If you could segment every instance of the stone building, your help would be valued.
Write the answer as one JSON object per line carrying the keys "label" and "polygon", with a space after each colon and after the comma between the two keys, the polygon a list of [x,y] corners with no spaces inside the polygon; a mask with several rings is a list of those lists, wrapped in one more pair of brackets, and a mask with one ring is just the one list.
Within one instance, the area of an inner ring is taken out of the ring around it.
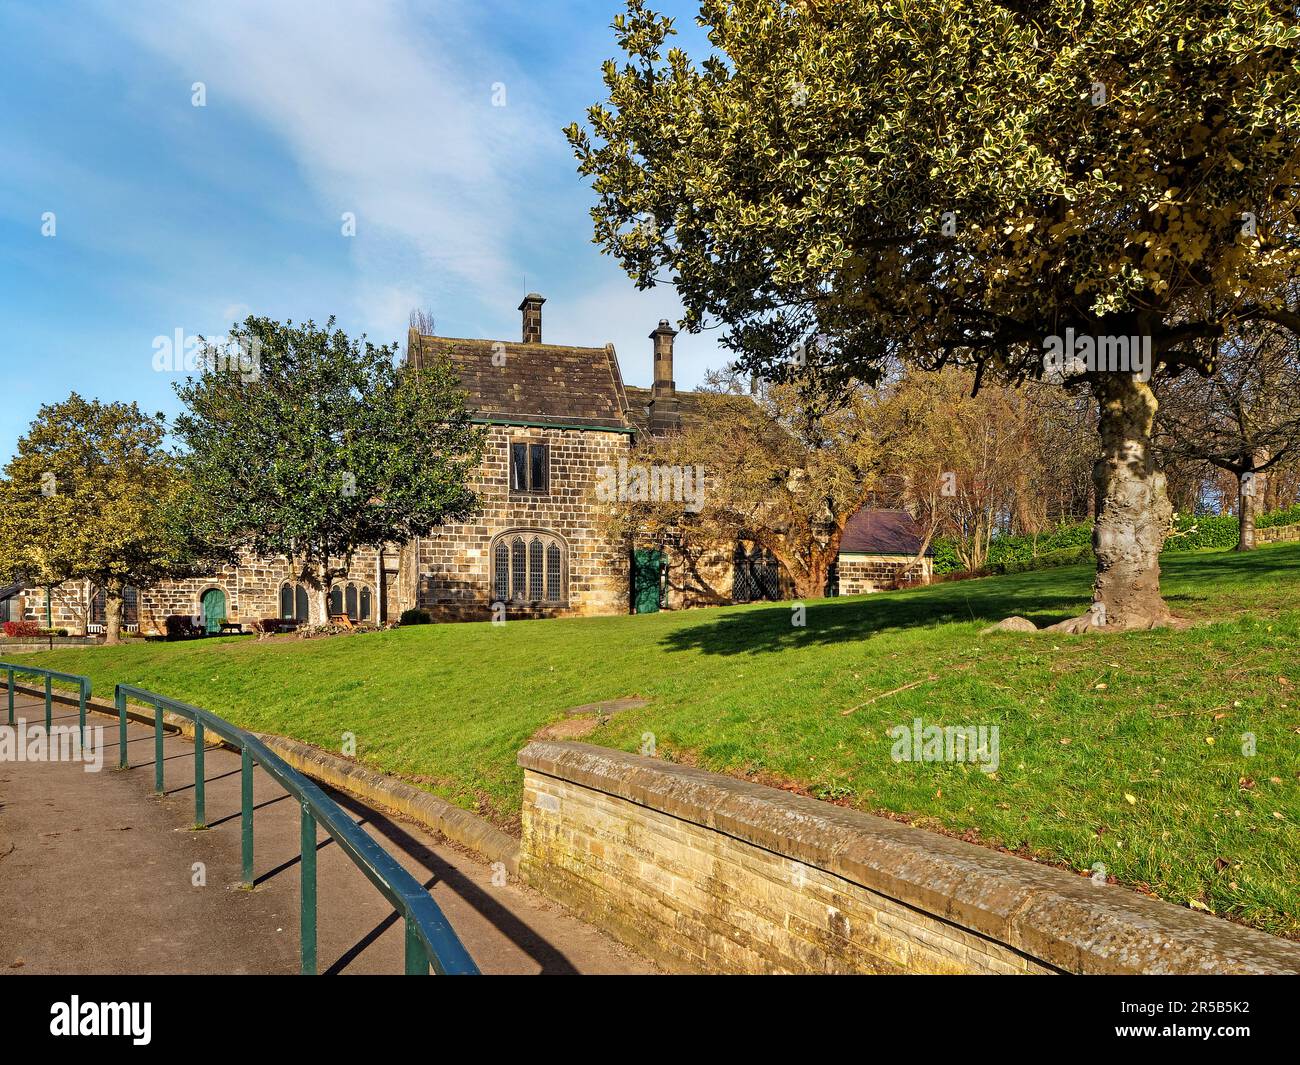
{"label": "stone building", "polygon": [[845,525],[836,564],[838,595],[853,595],[880,591],[911,583],[928,583],[933,577],[933,551],[928,546],[922,551],[923,537],[913,518],[905,510],[873,510],[864,508],[855,513]]}
{"label": "stone building", "polygon": [[[677,390],[673,375],[675,331],[663,320],[650,335],[654,379],[650,388],[625,387],[614,346],[574,347],[543,342],[542,296],[530,293],[521,303],[521,337],[515,342],[408,334],[406,358],[413,370],[446,358],[461,377],[475,421],[487,429],[486,449],[471,483],[482,509],[471,521],[444,525],[402,546],[358,551],[347,576],[331,592],[330,612],[364,624],[396,621],[404,609],[419,608],[440,619],[486,620],[495,616],[528,617],[639,612],[789,596],[789,586],[775,561],[746,544],[722,545],[691,558],[670,543],[634,547],[610,541],[597,520],[597,479],[628,456],[638,435],[672,433],[701,414],[699,393]],[[224,623],[250,626],[267,619],[306,620],[309,590],[295,582],[287,559],[246,557],[219,572],[126,592],[125,629],[151,635],[189,625],[214,632]],[[32,620],[76,633],[103,631],[103,594],[84,581],[54,588],[47,608],[45,589],[11,588],[0,599],[6,618]],[[842,556],[855,583],[857,560]]]}
{"label": "stone building", "polygon": [[[404,609],[421,608],[438,618],[487,620],[497,612],[527,617],[618,613],[679,604],[659,584],[636,605],[635,555],[602,536],[595,518],[597,476],[628,453],[638,432],[668,432],[681,425],[672,373],[674,332],[665,320],[651,335],[655,375],[652,389],[626,390],[614,346],[581,347],[547,344],[542,339],[542,296],[530,293],[521,303],[522,325],[520,341],[491,341],[408,334],[407,364],[416,369],[436,358],[447,358],[462,379],[474,417],[488,431],[484,458],[471,483],[482,509],[472,521],[439,527],[403,546],[359,551],[347,576],[331,593],[331,614],[347,614],[356,622],[396,621]],[[308,590],[295,582],[287,559],[246,557],[218,572],[127,592],[124,622],[126,630],[160,634],[180,622],[216,632],[222,622],[248,627],[264,619],[306,619]],[[13,587],[3,590],[5,620],[29,620],[78,633],[103,631],[103,594],[86,582],[72,582],[52,589]]]}

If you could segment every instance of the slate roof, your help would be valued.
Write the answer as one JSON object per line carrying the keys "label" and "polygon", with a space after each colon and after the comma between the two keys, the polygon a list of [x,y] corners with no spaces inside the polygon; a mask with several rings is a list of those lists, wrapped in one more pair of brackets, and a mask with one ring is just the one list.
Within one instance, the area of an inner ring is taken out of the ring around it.
{"label": "slate roof", "polygon": [[[704,408],[704,397],[711,394],[679,390],[674,393],[683,431],[696,428],[707,421],[707,412]],[[652,389],[626,385],[625,390],[628,406],[628,418],[639,432],[649,432],[649,422],[645,411],[646,405],[652,402]],[[744,405],[746,409],[758,410],[748,396],[736,395],[725,397],[730,401]]]}
{"label": "slate roof", "polygon": [[[923,537],[914,519],[905,510],[881,510],[862,508],[853,515],[846,524],[839,552],[879,555],[904,555],[915,558],[920,549]],[[933,547],[927,547],[926,555],[933,555]]]}
{"label": "slate roof", "polygon": [[590,348],[546,344],[420,336],[418,348],[411,344],[410,361],[417,368],[442,356],[449,358],[470,398],[478,421],[611,429],[629,432],[633,427],[626,416],[627,402],[614,347]]}

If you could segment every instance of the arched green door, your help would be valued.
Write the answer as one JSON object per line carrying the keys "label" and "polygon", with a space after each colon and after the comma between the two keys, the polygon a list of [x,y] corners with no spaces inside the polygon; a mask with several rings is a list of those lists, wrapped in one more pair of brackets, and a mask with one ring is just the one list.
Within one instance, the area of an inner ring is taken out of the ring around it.
{"label": "arched green door", "polygon": [[210,635],[220,634],[220,625],[226,621],[226,599],[224,591],[217,589],[211,589],[204,593],[201,600],[206,633]]}

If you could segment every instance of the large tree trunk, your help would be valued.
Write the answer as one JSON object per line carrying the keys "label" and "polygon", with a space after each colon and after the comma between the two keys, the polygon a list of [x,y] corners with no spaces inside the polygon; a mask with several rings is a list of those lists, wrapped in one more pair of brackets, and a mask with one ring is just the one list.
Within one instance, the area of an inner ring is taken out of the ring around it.
{"label": "large tree trunk", "polygon": [[105,588],[105,645],[120,645],[124,608],[124,583],[115,581],[107,584]]}
{"label": "large tree trunk", "polygon": [[1239,538],[1235,550],[1240,551],[1254,550],[1256,546],[1255,528],[1256,522],[1256,485],[1252,484],[1252,474],[1244,473],[1238,476],[1238,500]]}
{"label": "large tree trunk", "polygon": [[[1238,487],[1239,540],[1235,550],[1242,551],[1254,550],[1256,546],[1256,521],[1261,508],[1261,503],[1265,490],[1265,474],[1253,470],[1239,474]],[[1257,452],[1251,456],[1251,464],[1256,467],[1268,461],[1267,453]]]}
{"label": "large tree trunk", "polygon": [[825,598],[829,573],[829,558],[817,557],[809,561],[805,568],[791,573],[797,599],[801,601]]}
{"label": "large tree trunk", "polygon": [[327,581],[322,580],[312,587],[312,591],[309,602],[309,622],[314,625],[323,625],[329,622],[329,587]]}
{"label": "large tree trunk", "polygon": [[406,610],[419,607],[419,538],[415,537],[401,546],[398,558],[397,599],[397,611],[399,616]]}
{"label": "large tree trunk", "polygon": [[329,619],[329,608],[328,601],[331,584],[331,573],[327,562],[318,562],[309,557],[303,562],[300,572],[300,579],[308,590],[308,624],[314,626],[327,624]]}
{"label": "large tree trunk", "polygon": [[1172,522],[1172,508],[1167,496],[1165,475],[1157,469],[1151,435],[1158,403],[1149,385],[1126,373],[1101,374],[1093,386],[1099,403],[1100,456],[1094,466],[1096,501],[1093,543],[1097,565],[1091,626],[1126,629],[1147,628],[1167,623],[1172,617],[1160,594],[1158,557]]}

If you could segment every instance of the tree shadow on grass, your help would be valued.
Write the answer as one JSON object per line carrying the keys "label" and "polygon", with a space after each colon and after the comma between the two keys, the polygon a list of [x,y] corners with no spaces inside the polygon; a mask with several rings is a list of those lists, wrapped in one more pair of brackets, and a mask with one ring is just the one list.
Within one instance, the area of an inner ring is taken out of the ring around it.
{"label": "tree shadow on grass", "polygon": [[[790,648],[868,640],[881,633],[967,622],[991,624],[1013,615],[1025,616],[1040,628],[1081,614],[1089,605],[1094,571],[1091,566],[1075,566],[1010,576],[948,583],[915,590],[844,599],[829,599],[807,602],[804,627],[793,625],[792,603],[753,608],[710,610],[700,623],[677,628],[665,636],[661,645],[672,651],[691,650],[723,656],[781,651]],[[1197,587],[1165,596],[1172,603],[1204,602],[1200,589],[1223,582],[1241,585],[1300,578],[1300,551],[1268,551],[1263,552],[1198,556],[1163,563],[1171,584],[1194,580]]]}
{"label": "tree shadow on grass", "polygon": [[736,611],[717,612],[705,622],[677,629],[666,635],[662,643],[667,650],[697,650],[708,654],[731,655],[779,651],[788,648],[866,640],[885,632],[975,621],[991,624],[1015,613],[1028,618],[1040,627],[1080,614],[1088,602],[1091,571],[1079,571],[1074,578],[1045,588],[1041,581],[1031,587],[1010,578],[995,583],[984,580],[955,583],[928,589],[848,599],[826,599],[807,603],[803,627],[794,624],[793,603]]}

